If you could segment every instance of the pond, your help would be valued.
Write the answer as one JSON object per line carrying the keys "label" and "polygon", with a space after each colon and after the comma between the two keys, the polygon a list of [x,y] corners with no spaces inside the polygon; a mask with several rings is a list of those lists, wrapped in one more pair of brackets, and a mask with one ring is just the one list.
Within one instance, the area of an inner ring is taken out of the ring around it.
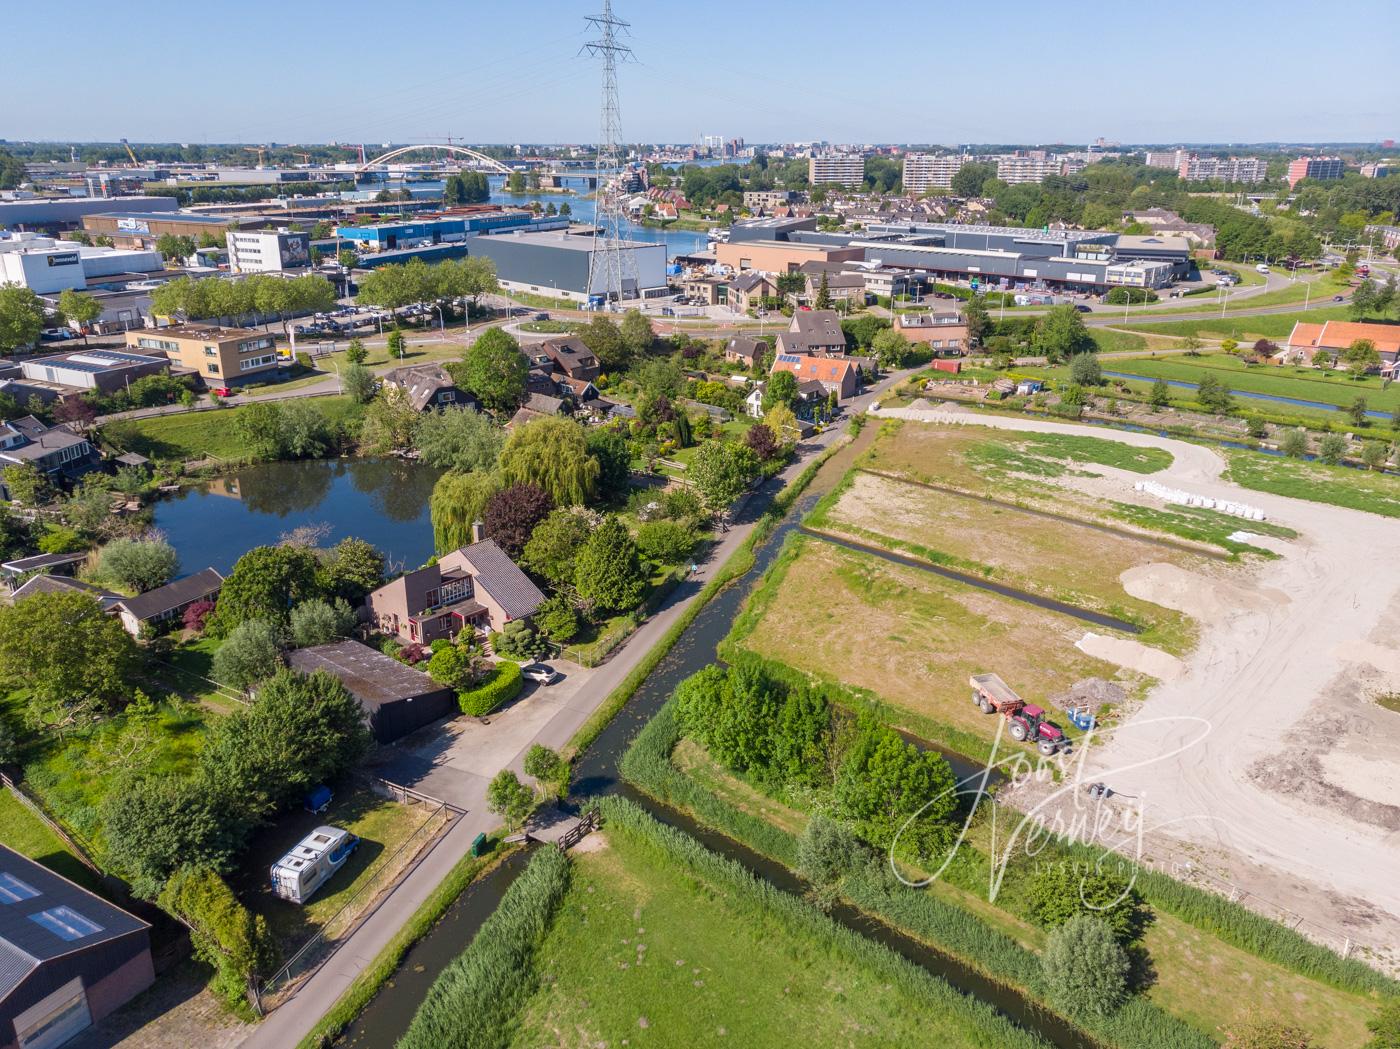
{"label": "pond", "polygon": [[395,459],[340,459],[256,464],[188,488],[154,503],[154,526],[164,533],[181,558],[181,572],[188,573],[210,566],[227,575],[239,557],[255,546],[275,544],[287,533],[305,525],[325,528],[324,546],[351,535],[369,541],[384,554],[390,570],[420,566],[434,553],[428,500],[440,471],[427,465]]}

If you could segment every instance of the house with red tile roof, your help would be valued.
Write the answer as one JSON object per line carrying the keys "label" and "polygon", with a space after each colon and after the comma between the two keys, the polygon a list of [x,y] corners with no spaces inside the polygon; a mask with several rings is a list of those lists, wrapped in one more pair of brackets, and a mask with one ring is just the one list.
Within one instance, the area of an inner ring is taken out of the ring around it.
{"label": "house with red tile roof", "polygon": [[1311,362],[1317,350],[1327,350],[1334,358],[1344,353],[1356,340],[1370,340],[1381,358],[1381,373],[1392,378],[1400,368],[1400,325],[1338,321],[1327,321],[1322,323],[1297,322],[1281,351],[1274,358],[1282,363]]}
{"label": "house with red tile roof", "polygon": [[845,357],[829,357],[784,353],[779,352],[776,356],[770,372],[787,371],[794,375],[800,385],[814,379],[829,391],[835,390],[840,401],[857,395],[861,384],[861,372],[858,363]]}

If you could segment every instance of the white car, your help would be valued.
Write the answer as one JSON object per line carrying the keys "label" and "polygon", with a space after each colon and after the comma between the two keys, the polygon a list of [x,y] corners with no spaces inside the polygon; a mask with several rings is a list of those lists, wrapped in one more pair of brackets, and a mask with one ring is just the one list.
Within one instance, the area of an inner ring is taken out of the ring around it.
{"label": "white car", "polygon": [[544,686],[551,685],[561,679],[561,675],[552,668],[544,664],[532,663],[522,667],[522,675],[527,679]]}

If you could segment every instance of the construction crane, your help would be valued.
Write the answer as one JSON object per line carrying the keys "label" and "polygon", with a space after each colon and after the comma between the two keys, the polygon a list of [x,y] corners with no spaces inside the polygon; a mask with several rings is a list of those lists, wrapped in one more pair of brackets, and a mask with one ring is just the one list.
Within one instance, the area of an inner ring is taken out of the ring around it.
{"label": "construction crane", "polygon": [[312,154],[301,152],[291,151],[293,156],[297,157],[302,159],[303,163],[309,166],[312,158]]}
{"label": "construction crane", "polygon": [[140,163],[134,151],[126,138],[121,138],[120,142],[125,149],[130,159],[133,166],[139,166]]}
{"label": "construction crane", "polygon": [[244,151],[255,152],[258,156],[258,167],[266,167],[266,161],[267,147],[263,146],[258,146],[254,147],[244,147]]}

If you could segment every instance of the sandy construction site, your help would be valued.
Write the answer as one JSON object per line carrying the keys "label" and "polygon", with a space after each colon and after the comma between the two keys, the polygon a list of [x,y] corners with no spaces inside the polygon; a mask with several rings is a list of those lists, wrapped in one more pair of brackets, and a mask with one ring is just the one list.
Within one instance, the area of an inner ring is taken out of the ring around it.
{"label": "sandy construction site", "polygon": [[[1335,948],[1364,955],[1393,970],[1400,964],[1400,902],[1392,878],[1400,866],[1400,715],[1376,702],[1384,694],[1400,694],[1400,562],[1392,554],[1400,523],[1385,517],[1241,488],[1222,478],[1226,462],[1210,449],[1148,434],[971,413],[918,403],[908,408],[877,410],[876,415],[945,425],[964,421],[1011,430],[1078,434],[1171,451],[1175,461],[1151,480],[1199,496],[1245,504],[1299,534],[1292,540],[1261,538],[1254,543],[1281,555],[1275,560],[1186,566],[1164,562],[1131,567],[1118,578],[1130,596],[1185,613],[1200,625],[1196,647],[1178,658],[1124,639],[1086,634],[1078,646],[1086,653],[1157,678],[1146,698],[1109,734],[1081,754],[1086,782],[1103,781],[1118,795],[1108,804],[1141,808],[1147,831],[1142,856],[1182,877],[1217,888]],[[1099,497],[1160,508],[1161,499],[1133,487],[1142,475],[1097,465],[1091,477],[1069,473],[1053,482]],[[1058,788],[1028,783],[1008,795],[1012,804],[1030,808]],[[1056,804],[1073,804],[1064,790]]]}

